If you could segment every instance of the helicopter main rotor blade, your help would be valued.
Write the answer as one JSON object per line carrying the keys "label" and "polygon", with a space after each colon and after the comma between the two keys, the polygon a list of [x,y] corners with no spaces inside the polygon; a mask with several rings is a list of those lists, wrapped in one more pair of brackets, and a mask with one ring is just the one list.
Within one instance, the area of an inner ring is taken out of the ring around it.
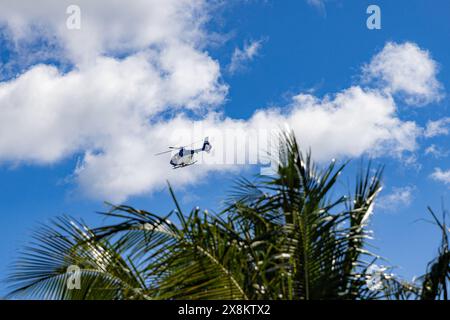
{"label": "helicopter main rotor blade", "polygon": [[154,155],[156,156],[164,154],[174,152],[171,150],[163,152],[161,152]]}
{"label": "helicopter main rotor blade", "polygon": [[185,146],[177,147],[172,146],[168,147],[170,150],[171,148],[171,150],[163,152],[158,153],[154,155],[156,156],[168,153],[173,152],[172,150],[178,150],[183,149],[187,147],[203,141],[205,140],[198,140],[200,141],[196,141],[190,144]]}
{"label": "helicopter main rotor blade", "polygon": [[175,149],[180,149],[192,146],[192,145],[205,141],[203,140],[200,140],[193,142],[190,144],[179,147],[170,147],[168,148]]}

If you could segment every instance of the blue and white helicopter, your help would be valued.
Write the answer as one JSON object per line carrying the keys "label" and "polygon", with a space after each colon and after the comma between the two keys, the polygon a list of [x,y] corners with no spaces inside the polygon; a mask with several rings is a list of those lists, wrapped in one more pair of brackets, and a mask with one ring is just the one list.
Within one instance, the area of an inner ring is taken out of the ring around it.
{"label": "blue and white helicopter", "polygon": [[[173,169],[181,168],[189,166],[194,164],[198,161],[194,159],[195,154],[199,153],[204,151],[209,153],[212,148],[212,146],[209,141],[208,136],[203,140],[203,144],[201,148],[187,149],[187,146],[177,147],[169,147],[171,150],[155,154],[156,156],[168,153],[174,152],[174,150],[178,150],[171,158],[170,163]],[[191,145],[195,144],[195,142],[192,144]]]}

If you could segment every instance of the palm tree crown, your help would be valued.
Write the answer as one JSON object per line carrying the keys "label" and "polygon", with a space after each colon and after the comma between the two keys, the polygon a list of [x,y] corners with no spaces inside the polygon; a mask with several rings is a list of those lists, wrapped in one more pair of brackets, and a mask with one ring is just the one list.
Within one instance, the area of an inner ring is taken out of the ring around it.
{"label": "palm tree crown", "polygon": [[[165,217],[126,206],[113,206],[111,212],[104,213],[117,223],[92,229],[82,222],[66,216],[56,219],[51,225],[43,227],[34,234],[35,241],[25,248],[9,279],[12,290],[10,296],[52,299],[319,299],[432,298],[447,297],[447,285],[449,275],[448,228],[436,219],[444,235],[438,258],[430,264],[421,287],[401,281],[386,272],[369,273],[378,258],[368,250],[367,242],[369,235],[367,223],[381,185],[382,167],[372,172],[370,164],[357,175],[354,192],[335,197],[337,180],[347,164],[337,165],[334,161],[322,169],[314,164],[310,154],[302,155],[293,134],[283,134],[277,175],[273,177],[262,176],[253,181],[239,179],[223,211],[215,214],[196,208],[185,215],[168,185],[176,208]],[[67,270],[76,265],[80,282],[77,288],[67,286],[75,275]]]}

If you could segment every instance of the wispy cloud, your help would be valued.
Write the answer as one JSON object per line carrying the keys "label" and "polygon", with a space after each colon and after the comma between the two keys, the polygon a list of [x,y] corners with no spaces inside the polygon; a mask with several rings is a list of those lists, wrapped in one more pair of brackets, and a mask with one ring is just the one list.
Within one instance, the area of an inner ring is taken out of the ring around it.
{"label": "wispy cloud", "polygon": [[432,144],[425,149],[425,155],[430,155],[436,158],[440,158],[448,156],[449,152],[440,148],[434,144]]}
{"label": "wispy cloud", "polygon": [[438,166],[430,176],[433,180],[444,183],[445,184],[450,184],[450,170],[443,170],[440,168]]}
{"label": "wispy cloud", "polygon": [[324,7],[324,4],[325,0],[307,0],[307,2],[310,6],[311,5],[315,7],[322,8]]}
{"label": "wispy cloud", "polygon": [[387,195],[381,197],[378,201],[378,207],[388,211],[394,211],[402,207],[406,207],[410,205],[413,200],[413,194],[417,187],[411,186],[406,186],[404,187],[394,187],[391,193]]}
{"label": "wispy cloud", "polygon": [[320,13],[324,15],[326,14],[325,5],[325,0],[306,0],[308,4],[316,8]]}
{"label": "wispy cloud", "polygon": [[450,126],[450,117],[446,117],[435,121],[428,121],[426,127],[424,134],[425,137],[429,138],[441,135],[447,135],[449,134]]}
{"label": "wispy cloud", "polygon": [[233,74],[234,73],[245,68],[246,63],[251,61],[258,55],[260,50],[262,46],[262,39],[257,41],[253,41],[245,43],[243,48],[235,48],[232,56],[231,61],[228,67],[228,71]]}

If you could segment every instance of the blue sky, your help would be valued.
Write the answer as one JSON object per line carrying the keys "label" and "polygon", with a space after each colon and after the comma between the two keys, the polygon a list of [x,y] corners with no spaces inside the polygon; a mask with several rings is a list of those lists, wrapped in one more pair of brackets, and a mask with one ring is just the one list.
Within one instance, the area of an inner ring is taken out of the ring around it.
{"label": "blue sky", "polygon": [[[309,130],[304,139],[323,163],[335,155],[327,145],[331,144],[339,160],[353,159],[343,180],[344,187],[362,158],[386,165],[383,191],[371,221],[376,251],[398,268],[396,272],[408,279],[425,271],[426,263],[435,253],[439,239],[436,228],[417,219],[428,218],[426,208],[429,204],[439,213],[442,201],[450,204],[450,175],[448,129],[450,116],[448,92],[450,85],[450,4],[447,0],[363,1],[329,0],[320,5],[313,1],[236,1],[212,7],[201,6],[196,13],[209,20],[202,25],[188,16],[171,23],[172,15],[160,19],[150,16],[142,24],[129,22],[145,6],[139,0],[122,14],[115,4],[101,13],[85,1],[78,1],[83,15],[87,10],[96,20],[81,26],[80,33],[71,33],[61,26],[66,18],[64,7],[49,0],[33,11],[12,3],[1,2],[0,17],[0,123],[4,129],[0,138],[0,278],[4,278],[20,247],[29,240],[32,229],[56,215],[69,214],[95,224],[103,220],[94,212],[106,209],[102,201],[122,202],[156,212],[166,213],[173,207],[163,181],[170,179],[185,208],[199,206],[217,210],[233,179],[240,174],[250,176],[259,172],[259,166],[216,166],[212,169],[200,165],[174,173],[165,159],[153,160],[153,154],[173,142],[164,139],[166,133],[196,121],[218,128],[238,127],[253,128],[255,110],[275,110],[275,117],[284,119],[296,128],[296,119],[312,116],[306,101],[295,100],[300,94],[314,96],[316,108],[336,108],[342,116],[332,117],[324,113],[323,123],[331,121],[331,143]],[[352,95],[345,91],[352,87],[362,88],[359,102],[375,103],[375,108],[386,108],[386,114],[351,113],[353,109],[339,104],[351,104]],[[366,9],[371,3],[381,7],[381,30],[368,30]],[[351,115],[368,118],[380,117],[380,123],[368,122],[367,130],[377,136],[361,140],[366,130],[351,127],[359,121]],[[411,64],[424,72],[406,80],[402,76]],[[160,124],[157,128],[139,127],[141,119]],[[7,17],[11,11],[23,19],[17,26]],[[107,17],[112,14],[118,23],[109,27]],[[162,5],[154,4],[149,10],[162,10]],[[147,67],[146,62],[152,60],[159,67]],[[163,78],[158,72],[176,75]],[[342,93],[342,100],[335,100],[336,93]],[[119,117],[128,117],[131,122],[122,122]],[[297,133],[303,132],[301,119]],[[116,174],[122,179],[110,178]]]}

